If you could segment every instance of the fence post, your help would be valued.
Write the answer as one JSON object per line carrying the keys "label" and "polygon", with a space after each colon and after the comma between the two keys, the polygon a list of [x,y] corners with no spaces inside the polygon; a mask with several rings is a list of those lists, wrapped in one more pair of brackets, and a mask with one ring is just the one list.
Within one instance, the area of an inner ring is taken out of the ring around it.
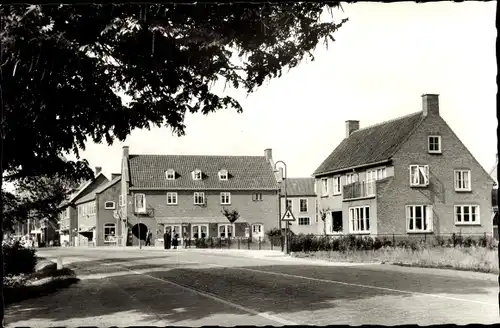
{"label": "fence post", "polygon": [[219,248],[222,249],[222,238],[219,238]]}
{"label": "fence post", "polygon": [[240,238],[238,238],[238,249],[240,249]]}
{"label": "fence post", "polygon": [[424,242],[426,242],[426,235],[428,234],[424,233]]}
{"label": "fence post", "polygon": [[231,237],[228,237],[228,249],[230,249],[231,239]]}
{"label": "fence post", "polygon": [[261,250],[261,238],[259,235],[258,249]]}
{"label": "fence post", "polygon": [[269,238],[271,250],[273,250],[274,239],[273,238],[269,236]]}
{"label": "fence post", "polygon": [[456,245],[456,236],[454,232],[452,235],[452,239],[453,247],[457,246]]}
{"label": "fence post", "polygon": [[249,251],[250,249],[250,239],[251,241],[250,236],[247,240],[247,247]]}
{"label": "fence post", "polygon": [[393,247],[396,247],[395,238],[394,232],[392,235],[393,239]]}
{"label": "fence post", "polygon": [[210,248],[213,249],[213,237],[211,237],[210,240]]}

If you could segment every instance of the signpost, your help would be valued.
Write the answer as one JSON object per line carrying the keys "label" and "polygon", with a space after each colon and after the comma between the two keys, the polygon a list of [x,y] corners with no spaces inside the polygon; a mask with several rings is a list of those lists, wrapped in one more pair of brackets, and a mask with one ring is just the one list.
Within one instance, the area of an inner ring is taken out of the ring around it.
{"label": "signpost", "polygon": [[281,220],[285,222],[285,253],[288,254],[289,236],[289,223],[296,220],[292,213],[290,208],[287,207],[286,211],[283,216]]}

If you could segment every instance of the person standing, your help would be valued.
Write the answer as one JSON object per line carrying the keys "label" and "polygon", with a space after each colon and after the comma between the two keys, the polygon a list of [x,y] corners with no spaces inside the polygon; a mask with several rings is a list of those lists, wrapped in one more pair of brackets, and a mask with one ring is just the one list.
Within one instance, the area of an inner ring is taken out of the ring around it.
{"label": "person standing", "polygon": [[178,234],[175,234],[175,235],[172,241],[172,245],[174,249],[177,249],[178,243],[178,236],[179,238]]}
{"label": "person standing", "polygon": [[147,230],[146,241],[145,246],[151,246],[151,242],[152,234],[150,230],[150,229]]}

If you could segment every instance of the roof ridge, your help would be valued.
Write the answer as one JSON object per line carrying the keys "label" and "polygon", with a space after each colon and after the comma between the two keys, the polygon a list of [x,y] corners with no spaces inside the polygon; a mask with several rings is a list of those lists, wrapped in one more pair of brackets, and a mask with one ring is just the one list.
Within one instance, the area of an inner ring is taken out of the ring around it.
{"label": "roof ridge", "polygon": [[157,157],[168,156],[180,156],[178,157],[184,156],[203,157],[261,157],[265,158],[265,156],[263,155],[217,155],[189,154],[129,154],[129,156],[153,156]]}
{"label": "roof ridge", "polygon": [[358,129],[352,132],[351,135],[352,135],[359,131],[363,131],[368,129],[376,127],[389,123],[412,116],[423,113],[423,111],[418,111],[394,118],[383,121],[366,127]]}

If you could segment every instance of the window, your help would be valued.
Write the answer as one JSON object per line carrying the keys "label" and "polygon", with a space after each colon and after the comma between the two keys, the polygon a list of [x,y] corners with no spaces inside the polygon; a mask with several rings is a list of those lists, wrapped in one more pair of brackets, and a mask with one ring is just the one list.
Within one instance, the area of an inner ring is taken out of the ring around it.
{"label": "window", "polygon": [[429,183],[429,166],[427,165],[410,165],[410,186],[427,186]]}
{"label": "window", "polygon": [[166,179],[169,180],[175,180],[175,171],[172,169],[170,169],[166,171]]}
{"label": "window", "polygon": [[193,181],[194,180],[201,180],[202,178],[202,174],[201,170],[197,169],[192,172]]}
{"label": "window", "polygon": [[350,184],[354,183],[358,181],[358,175],[354,173],[350,173],[346,175],[346,185],[349,184]]}
{"label": "window", "polygon": [[222,180],[228,180],[228,171],[226,170],[220,170],[219,173],[219,179]]}
{"label": "window", "polygon": [[170,205],[177,205],[177,193],[175,192],[168,192],[167,195],[167,204]]}
{"label": "window", "polygon": [[475,225],[480,224],[480,220],[479,205],[455,205],[455,225]]}
{"label": "window", "polygon": [[261,233],[263,229],[262,228],[262,224],[253,224],[252,227],[252,233],[255,234],[259,234]]}
{"label": "window", "polygon": [[350,224],[349,229],[351,233],[369,233],[370,229],[370,224],[369,220],[370,216],[369,206],[363,206],[361,207],[353,207],[349,208],[349,214]]}
{"label": "window", "polygon": [[334,195],[338,195],[341,194],[341,176],[337,176],[333,178],[333,193]]}
{"label": "window", "polygon": [[202,225],[196,224],[198,225],[192,225],[191,228],[191,232],[192,238],[196,239],[199,238],[207,238],[208,236],[208,224]]}
{"label": "window", "polygon": [[328,179],[324,178],[326,179],[321,179],[322,183],[322,196],[328,196],[329,191],[328,190]]}
{"label": "window", "polygon": [[66,209],[64,213],[64,218],[66,218],[66,219],[70,217],[70,209],[69,207],[67,208]]}
{"label": "window", "polygon": [[90,215],[95,215],[96,213],[96,205],[95,201],[89,204],[90,208]]}
{"label": "window", "polygon": [[220,196],[220,200],[222,205],[227,205],[231,204],[230,193],[228,192],[221,192]]}
{"label": "window", "polygon": [[300,199],[300,212],[305,213],[303,212],[308,212],[308,203],[307,199]]}
{"label": "window", "polygon": [[288,209],[292,210],[293,202],[293,200],[291,199],[287,199],[286,203],[286,207],[285,210]]}
{"label": "window", "polygon": [[406,205],[407,230],[409,232],[432,232],[432,221],[433,219],[432,206],[428,205]]}
{"label": "window", "polygon": [[233,225],[231,224],[219,224],[218,229],[218,237],[220,238],[224,238],[228,237],[229,238],[233,236]]}
{"label": "window", "polygon": [[194,195],[194,204],[197,205],[201,205],[205,203],[205,196],[204,192],[195,192]]}
{"label": "window", "polygon": [[455,190],[458,191],[471,191],[471,187],[470,170],[455,170]]}
{"label": "window", "polygon": [[298,217],[298,225],[310,225],[310,218],[308,217]]}
{"label": "window", "polygon": [[145,195],[143,194],[135,194],[134,197],[135,203],[134,201],[135,207],[135,209],[137,213],[144,213],[146,210],[146,204]]}
{"label": "window", "polygon": [[255,201],[262,201],[263,199],[262,193],[255,193],[253,194],[252,195],[252,200]]}
{"label": "window", "polygon": [[107,209],[115,209],[115,202],[113,201],[106,201],[104,205],[104,208]]}
{"label": "window", "polygon": [[441,153],[441,136],[429,136],[428,139],[428,152],[431,153]]}
{"label": "window", "polygon": [[107,243],[111,243],[116,242],[116,225],[112,223],[106,223],[108,224],[104,224],[104,242]]}

